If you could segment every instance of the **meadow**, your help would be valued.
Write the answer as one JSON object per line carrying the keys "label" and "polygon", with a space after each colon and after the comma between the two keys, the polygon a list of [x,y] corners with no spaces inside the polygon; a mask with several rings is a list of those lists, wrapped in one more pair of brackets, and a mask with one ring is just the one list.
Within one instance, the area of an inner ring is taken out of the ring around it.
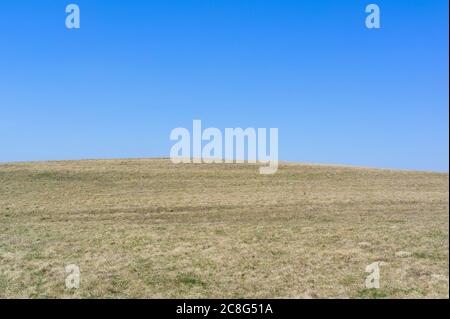
{"label": "meadow", "polygon": [[[340,166],[282,163],[275,175],[259,175],[259,164],[173,164],[167,159],[61,161],[0,164],[0,298],[448,298],[449,258],[449,238],[448,173],[387,170]],[[77,264],[81,272],[80,289],[66,289],[65,284],[65,265]],[[366,266],[380,261],[380,289],[365,288]]]}

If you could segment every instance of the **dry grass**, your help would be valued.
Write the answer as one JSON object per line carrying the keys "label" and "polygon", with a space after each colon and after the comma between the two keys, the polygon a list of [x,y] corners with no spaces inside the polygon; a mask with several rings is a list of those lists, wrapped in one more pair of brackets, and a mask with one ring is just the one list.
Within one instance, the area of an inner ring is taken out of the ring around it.
{"label": "dry grass", "polygon": [[[448,174],[292,164],[284,164],[277,174],[270,176],[258,175],[258,165],[175,165],[166,160],[136,160],[82,161],[0,164],[0,298],[82,297],[155,297],[306,298],[310,297],[367,298],[377,297],[400,298],[448,298],[449,245]],[[364,289],[365,267],[375,261],[384,261],[381,271],[381,289]],[[82,278],[80,290],[65,289],[65,268],[69,264],[80,265]],[[396,257],[398,251],[410,252],[412,256]]]}

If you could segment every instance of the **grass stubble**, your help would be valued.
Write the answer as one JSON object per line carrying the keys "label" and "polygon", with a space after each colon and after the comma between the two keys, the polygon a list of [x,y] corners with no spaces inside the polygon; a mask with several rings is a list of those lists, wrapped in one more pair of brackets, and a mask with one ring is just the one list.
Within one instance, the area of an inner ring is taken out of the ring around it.
{"label": "grass stubble", "polygon": [[[364,168],[284,163],[275,175],[259,175],[257,165],[243,164],[172,164],[168,159],[135,159],[131,160],[96,160],[0,164],[0,298],[448,298],[449,246],[448,173],[439,173],[370,169]],[[365,266],[377,261],[383,262],[380,268],[380,289],[365,289]],[[66,289],[65,284],[65,266],[69,264],[77,264],[82,272],[80,289]]]}

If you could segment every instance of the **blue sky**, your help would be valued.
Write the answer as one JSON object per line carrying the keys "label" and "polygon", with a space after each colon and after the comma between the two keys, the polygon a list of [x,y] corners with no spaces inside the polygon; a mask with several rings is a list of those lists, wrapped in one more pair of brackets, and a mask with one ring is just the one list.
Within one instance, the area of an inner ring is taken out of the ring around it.
{"label": "blue sky", "polygon": [[[279,127],[279,153],[282,160],[323,163],[335,163],[390,168],[448,171],[448,98],[448,0],[346,1],[298,1],[216,0],[128,1],[72,0],[81,8],[81,30],[68,30],[65,26],[65,7],[70,1],[50,0],[10,1],[0,2],[0,161],[168,156],[173,142],[169,140],[170,131],[176,127],[191,127],[193,119],[201,119],[205,127]],[[381,30],[370,30],[365,27],[365,5],[376,2],[381,8]]]}

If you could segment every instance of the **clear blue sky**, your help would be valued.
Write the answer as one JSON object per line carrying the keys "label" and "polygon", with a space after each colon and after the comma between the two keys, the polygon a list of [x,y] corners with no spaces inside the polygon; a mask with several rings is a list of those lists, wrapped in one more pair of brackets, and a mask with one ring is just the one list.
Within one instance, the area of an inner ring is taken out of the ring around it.
{"label": "clear blue sky", "polygon": [[[201,119],[205,127],[279,127],[279,159],[292,161],[349,164],[378,167],[448,171],[448,106],[449,100],[448,83],[448,0],[349,1],[211,0],[148,1],[52,0],[6,1],[0,2],[0,161],[167,156],[173,143],[168,137],[174,127],[192,127],[192,119]],[[365,27],[365,5],[376,2],[381,8],[381,30],[370,30]],[[65,5],[76,2],[81,8],[81,30],[65,29]]]}

